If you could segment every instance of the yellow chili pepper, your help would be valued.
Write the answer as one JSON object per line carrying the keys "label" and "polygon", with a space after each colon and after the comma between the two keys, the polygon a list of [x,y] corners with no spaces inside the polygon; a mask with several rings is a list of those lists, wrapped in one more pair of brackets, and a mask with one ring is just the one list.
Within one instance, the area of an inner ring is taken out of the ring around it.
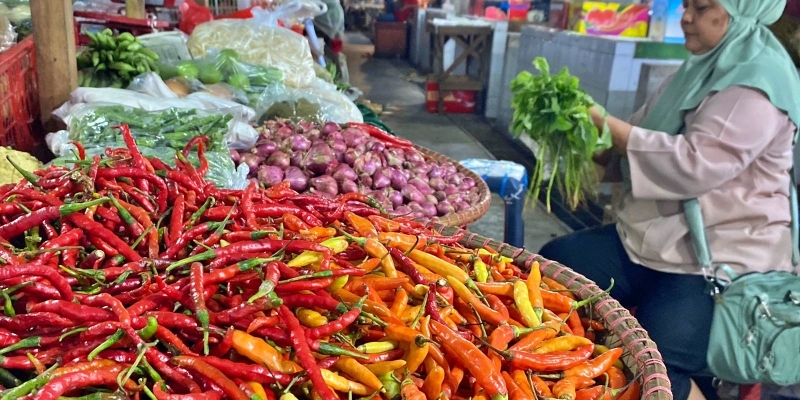
{"label": "yellow chili pepper", "polygon": [[413,321],[419,313],[421,308],[424,306],[419,305],[418,306],[406,307],[401,316],[399,317],[401,321],[407,324]]}
{"label": "yellow chili pepper", "polygon": [[299,365],[289,360],[285,360],[281,354],[264,340],[238,330],[233,331],[233,342],[232,347],[237,353],[260,365],[265,365],[273,370],[285,373],[296,373],[304,370]]}
{"label": "yellow chili pepper", "polygon": [[541,320],[536,314],[530,300],[528,289],[525,282],[521,281],[515,281],[514,288],[514,297],[515,303],[521,315],[526,326],[533,328],[541,325]]}
{"label": "yellow chili pepper", "polygon": [[[294,268],[299,268],[307,266],[320,261],[322,258],[322,253],[311,251],[305,251],[287,263],[288,266]],[[340,253],[346,250],[349,244],[345,237],[334,237],[320,243],[322,245],[331,249],[334,254]]]}
{"label": "yellow chili pepper", "polygon": [[260,397],[261,399],[266,400],[268,399],[266,392],[264,388],[260,383],[252,381],[246,383],[252,389],[254,393]]}
{"label": "yellow chili pepper", "polygon": [[283,393],[279,399],[280,400],[298,400],[297,397],[290,392],[285,392],[287,393]]}
{"label": "yellow chili pepper", "polygon": [[541,292],[541,285],[542,281],[541,273],[538,262],[532,262],[531,268],[527,282],[526,282],[531,303],[533,309],[540,321],[542,320],[544,307]]}
{"label": "yellow chili pepper", "polygon": [[412,260],[435,273],[440,275],[445,278],[453,277],[463,284],[470,278],[467,272],[456,266],[435,256],[419,250],[412,250],[409,256]]}
{"label": "yellow chili pepper", "polygon": [[405,354],[404,358],[406,362],[406,369],[411,373],[415,373],[420,366],[421,366],[428,354],[430,344],[426,341],[422,346],[418,346],[418,344],[423,344],[414,342],[415,343],[409,343],[407,348]]}
{"label": "yellow chili pepper", "polygon": [[331,293],[341,289],[346,285],[349,279],[349,275],[341,275],[343,276],[336,277],[331,284],[331,285],[326,288],[326,292],[327,291]]}
{"label": "yellow chili pepper", "polygon": [[366,367],[377,376],[383,375],[404,368],[406,365],[406,361],[401,359],[397,360],[389,361],[384,361],[371,364],[367,364]]}
{"label": "yellow chili pepper", "polygon": [[371,342],[365,343],[357,347],[357,350],[363,353],[368,354],[373,354],[385,352],[397,349],[399,345],[397,341],[386,340],[388,341]]}
{"label": "yellow chili pepper", "polygon": [[592,341],[586,338],[579,336],[572,335],[568,336],[563,336],[550,339],[543,342],[532,351],[537,354],[544,354],[556,351],[570,351],[579,347],[591,345]]}
{"label": "yellow chili pepper", "polygon": [[354,395],[367,396],[375,391],[362,384],[351,381],[327,369],[320,369],[326,384],[332,389],[341,392],[345,393],[352,392]]}
{"label": "yellow chili pepper", "polygon": [[307,327],[313,328],[318,327],[324,325],[328,323],[328,319],[316,311],[304,308],[298,308],[296,313],[298,318],[303,325]]}
{"label": "yellow chili pepper", "polygon": [[373,390],[382,390],[383,384],[377,376],[369,369],[351,357],[340,357],[338,361],[336,361],[335,365],[338,369],[357,381],[369,387]]}
{"label": "yellow chili pepper", "polygon": [[475,257],[473,265],[475,271],[476,279],[480,282],[484,283],[487,282],[489,275],[489,271],[487,266],[479,257]]}

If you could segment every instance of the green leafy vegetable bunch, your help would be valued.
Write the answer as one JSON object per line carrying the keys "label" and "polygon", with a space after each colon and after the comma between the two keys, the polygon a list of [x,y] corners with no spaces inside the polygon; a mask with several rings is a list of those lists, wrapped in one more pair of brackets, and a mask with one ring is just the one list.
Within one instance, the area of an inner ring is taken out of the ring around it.
{"label": "green leafy vegetable bunch", "polygon": [[548,63],[544,58],[538,57],[532,62],[539,75],[535,75],[527,71],[521,72],[511,83],[513,115],[511,129],[517,138],[524,133],[537,143],[535,171],[531,180],[530,198],[537,199],[544,184],[546,166],[551,166],[552,172],[547,188],[546,201],[547,211],[551,210],[550,199],[553,188],[557,187],[574,211],[585,199],[587,194],[595,194],[598,181],[598,176],[592,158],[597,151],[611,148],[611,138],[605,126],[602,132],[592,123],[590,108],[597,105],[591,97],[579,87],[579,78],[571,75],[566,67],[556,74],[551,74]]}

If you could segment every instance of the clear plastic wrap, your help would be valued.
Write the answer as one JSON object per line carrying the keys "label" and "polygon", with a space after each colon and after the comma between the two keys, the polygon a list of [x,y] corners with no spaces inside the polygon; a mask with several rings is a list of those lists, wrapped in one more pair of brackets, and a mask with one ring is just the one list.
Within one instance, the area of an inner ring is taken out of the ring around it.
{"label": "clear plastic wrap", "polygon": [[6,17],[0,15],[0,52],[4,51],[16,44],[16,39],[17,35],[15,29],[11,24]]}
{"label": "clear plastic wrap", "polygon": [[[131,90],[104,88],[78,88],[71,93],[69,101],[52,113],[69,127],[73,117],[83,112],[86,105],[99,105],[103,106],[114,105],[123,106],[141,111],[158,111],[172,108],[179,109],[197,110],[206,114],[228,114],[237,116],[228,123],[228,130],[224,137],[229,147],[236,149],[245,149],[253,146],[259,134],[248,122],[254,120],[256,114],[252,108],[202,92],[193,93],[183,98],[178,98],[170,91],[168,86],[154,73],[150,73],[139,76],[135,79],[137,83],[136,88],[147,92],[147,94]],[[173,97],[160,97],[160,94]]]}
{"label": "clear plastic wrap", "polygon": [[[268,11],[269,18],[276,22],[280,21],[287,27],[292,25],[301,24],[308,19],[313,19],[326,14],[329,10],[329,1],[315,0],[292,0],[286,1],[276,0],[271,3],[275,7]],[[254,15],[261,10],[253,10]]]}
{"label": "clear plastic wrap", "polygon": [[344,35],[345,27],[345,15],[344,10],[339,0],[323,0],[327,7],[327,11],[323,14],[319,15],[314,18],[314,24],[317,31],[325,34],[328,38],[335,39]]}
{"label": "clear plastic wrap", "polygon": [[288,29],[279,27],[274,13],[253,9],[254,18],[247,20],[221,20],[208,22],[195,27],[187,43],[190,51],[194,57],[202,57],[215,54],[224,49],[236,50],[242,61],[255,65],[275,68],[281,71],[286,84],[293,87],[308,87],[315,78],[314,63],[308,42],[304,37]]}
{"label": "clear plastic wrap", "polygon": [[295,120],[310,120],[324,122],[330,121],[340,123],[354,122],[363,123],[363,117],[356,105],[345,95],[337,90],[336,86],[317,78],[313,82],[311,86],[304,88],[294,88],[278,84],[267,88],[262,94],[256,108],[258,121],[279,118]]}
{"label": "clear plastic wrap", "polygon": [[[220,188],[229,189],[244,189],[249,182],[247,176],[249,170],[245,164],[236,169],[228,151],[211,151],[203,153],[209,165],[209,169],[205,177]],[[47,134],[46,141],[51,149],[55,148],[54,153],[57,157],[49,164],[70,166],[76,159],[73,146],[69,143],[69,131],[64,131]],[[175,155],[178,150],[167,148],[149,148],[140,146],[141,153],[148,157],[156,157],[171,167],[175,167]],[[86,151],[87,157],[91,158],[95,155],[103,155],[106,149],[98,147],[88,147]],[[199,167],[199,160],[196,152],[190,152],[187,158],[195,167]]]}
{"label": "clear plastic wrap", "polygon": [[[169,83],[173,82],[178,90],[185,92],[185,88],[194,91],[203,91],[210,88],[212,94],[218,91],[224,96],[230,95],[230,99],[247,105],[254,104],[266,87],[283,81],[283,74],[279,69],[243,62],[237,51],[230,49],[225,49],[219,52],[215,51],[205,57],[192,60],[161,64],[159,68],[161,77]],[[179,80],[173,81],[174,78],[182,78],[189,81]],[[196,85],[197,81],[202,85]]]}

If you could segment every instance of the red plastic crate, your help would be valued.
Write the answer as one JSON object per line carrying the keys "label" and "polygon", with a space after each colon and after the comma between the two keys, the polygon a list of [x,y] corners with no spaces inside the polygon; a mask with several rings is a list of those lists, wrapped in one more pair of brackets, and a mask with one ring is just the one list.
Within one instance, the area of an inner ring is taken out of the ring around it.
{"label": "red plastic crate", "polygon": [[35,67],[35,52],[33,38],[30,36],[0,55],[0,146],[9,146],[17,150],[28,152],[32,152],[41,141],[41,124],[39,104],[39,95]]}

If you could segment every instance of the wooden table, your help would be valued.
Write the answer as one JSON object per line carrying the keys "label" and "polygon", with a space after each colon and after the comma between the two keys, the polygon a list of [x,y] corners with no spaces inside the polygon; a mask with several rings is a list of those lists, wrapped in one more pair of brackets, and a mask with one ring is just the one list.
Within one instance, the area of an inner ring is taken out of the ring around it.
{"label": "wooden table", "polygon": [[[429,79],[438,83],[438,109],[441,114],[444,108],[444,99],[443,92],[458,90],[483,92],[489,67],[489,59],[493,30],[492,26],[455,25],[451,26],[445,25],[439,25],[429,22],[426,28],[431,35],[431,64],[434,72],[429,75]],[[445,68],[444,61],[444,48],[447,41],[453,39],[458,47],[463,50],[449,67]],[[478,72],[475,76],[469,74],[470,68],[476,61],[478,65]],[[453,72],[463,64],[465,68],[465,75],[460,75]]]}

